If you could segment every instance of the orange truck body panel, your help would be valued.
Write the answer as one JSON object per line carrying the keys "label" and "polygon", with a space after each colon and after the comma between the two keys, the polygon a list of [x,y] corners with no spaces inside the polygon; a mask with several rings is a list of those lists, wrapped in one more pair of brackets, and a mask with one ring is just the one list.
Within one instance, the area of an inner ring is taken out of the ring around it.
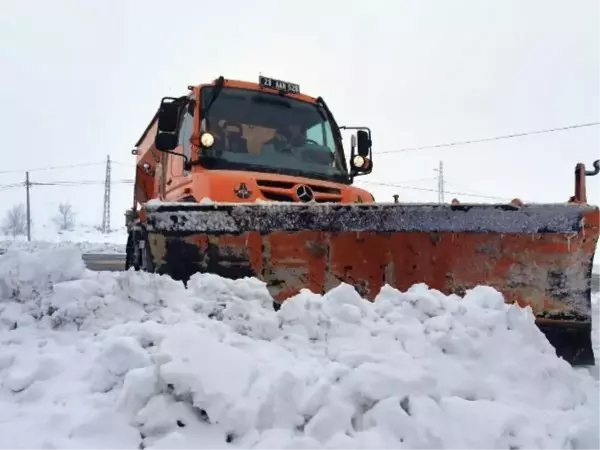
{"label": "orange truck body panel", "polygon": [[[168,274],[184,281],[195,273],[208,272],[231,278],[256,277],[265,282],[277,305],[304,289],[324,293],[341,283],[350,283],[367,300],[373,301],[385,284],[404,291],[415,283],[423,283],[444,293],[461,295],[478,285],[492,285],[504,295],[506,302],[531,307],[538,324],[560,355],[573,364],[594,364],[591,342],[591,277],[594,254],[600,231],[600,213],[597,207],[588,205],[585,198],[585,176],[590,175],[581,164],[577,166],[575,195],[569,202],[544,205],[516,202],[500,205],[464,204],[425,204],[377,203],[369,192],[346,183],[253,170],[216,170],[194,164],[184,175],[183,158],[158,151],[155,145],[157,131],[156,116],[137,144],[137,169],[133,206],[142,205],[140,227],[148,262],[144,269]],[[250,154],[271,136],[250,130],[245,134]],[[223,86],[260,91],[256,83],[226,80]],[[196,114],[191,140],[195,152],[199,143],[201,118]],[[314,201],[302,204],[298,194],[300,186],[309,186],[314,195]],[[287,93],[287,97],[315,104],[317,99],[303,94]],[[201,85],[190,89],[189,98],[199,102]],[[180,145],[174,151],[183,152]]]}

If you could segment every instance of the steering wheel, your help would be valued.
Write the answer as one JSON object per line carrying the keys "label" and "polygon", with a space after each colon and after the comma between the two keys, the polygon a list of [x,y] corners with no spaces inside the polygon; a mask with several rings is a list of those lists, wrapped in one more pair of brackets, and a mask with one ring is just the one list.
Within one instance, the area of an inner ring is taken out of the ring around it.
{"label": "steering wheel", "polygon": [[[299,153],[301,158],[301,156],[302,152],[299,152],[296,147],[289,142],[280,147],[275,146],[276,150],[277,151],[281,153],[286,153],[285,154],[298,156]],[[317,146],[321,146],[322,145],[312,139],[306,138],[305,138],[303,142],[303,145],[307,143],[313,144]],[[269,142],[273,142],[272,138]]]}
{"label": "steering wheel", "polygon": [[318,146],[322,146],[322,145],[315,141],[311,139],[307,138],[305,138],[304,142],[306,143],[310,143],[315,145]]}

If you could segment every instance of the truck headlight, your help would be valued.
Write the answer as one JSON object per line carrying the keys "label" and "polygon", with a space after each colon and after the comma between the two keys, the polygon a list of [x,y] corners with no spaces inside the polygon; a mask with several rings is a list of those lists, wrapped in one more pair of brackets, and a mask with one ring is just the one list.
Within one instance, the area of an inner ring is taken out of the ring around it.
{"label": "truck headlight", "polygon": [[358,168],[362,168],[365,164],[365,158],[359,155],[356,155],[353,159],[353,165]]}
{"label": "truck headlight", "polygon": [[200,141],[202,145],[204,148],[208,148],[212,146],[213,145],[215,141],[214,136],[210,133],[206,132],[201,135]]}

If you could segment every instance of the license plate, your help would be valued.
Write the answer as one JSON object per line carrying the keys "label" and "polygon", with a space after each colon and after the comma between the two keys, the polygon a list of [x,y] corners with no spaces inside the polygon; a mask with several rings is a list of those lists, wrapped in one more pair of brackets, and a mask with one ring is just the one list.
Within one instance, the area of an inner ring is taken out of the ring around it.
{"label": "license plate", "polygon": [[301,92],[298,84],[288,82],[267,77],[259,76],[259,82],[260,86],[265,87],[271,88],[286,92],[295,93],[297,94]]}

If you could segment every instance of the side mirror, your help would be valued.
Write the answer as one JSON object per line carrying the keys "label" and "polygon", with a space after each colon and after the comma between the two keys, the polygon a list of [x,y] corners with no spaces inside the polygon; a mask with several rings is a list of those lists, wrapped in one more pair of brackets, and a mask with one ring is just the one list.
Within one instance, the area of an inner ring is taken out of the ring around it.
{"label": "side mirror", "polygon": [[156,148],[160,151],[167,152],[171,151],[177,147],[178,143],[178,139],[177,135],[169,133],[159,133],[155,136],[155,144]]}
{"label": "side mirror", "polygon": [[161,101],[158,114],[158,131],[166,133],[175,133],[177,129],[178,120],[181,104],[178,98],[164,97]]}
{"label": "side mirror", "polygon": [[350,152],[350,176],[353,177],[362,175],[366,175],[372,172],[373,167],[373,163],[371,155],[371,145],[372,147],[371,133],[370,129],[366,127],[350,126],[343,126],[338,129],[347,129],[357,130],[356,135],[351,135]]}
{"label": "side mirror", "polygon": [[160,151],[167,152],[171,151],[177,147],[178,139],[176,132],[179,119],[179,114],[181,106],[181,99],[169,97],[165,97],[161,101],[158,113],[157,134],[155,138],[155,146]]}
{"label": "side mirror", "polygon": [[368,157],[370,153],[372,143],[368,133],[363,130],[358,130],[356,135],[357,141],[357,154],[363,157]]}

